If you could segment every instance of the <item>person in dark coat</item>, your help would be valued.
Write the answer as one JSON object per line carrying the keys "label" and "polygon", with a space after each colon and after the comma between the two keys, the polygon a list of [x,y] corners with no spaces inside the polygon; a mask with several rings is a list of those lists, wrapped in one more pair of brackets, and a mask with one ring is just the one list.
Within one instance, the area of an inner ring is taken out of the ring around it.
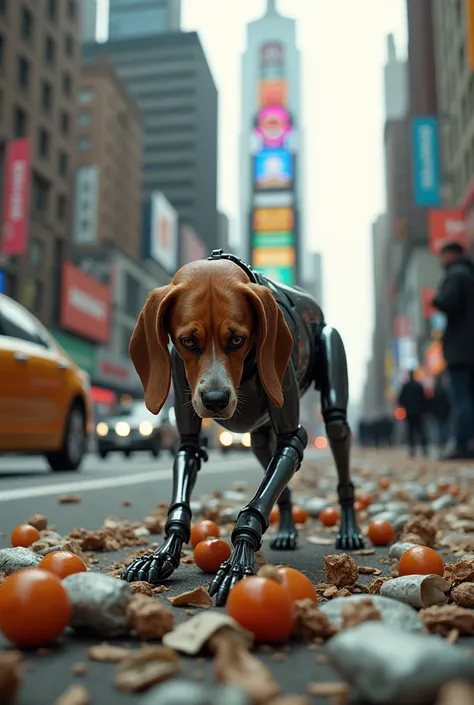
{"label": "person in dark coat", "polygon": [[443,375],[438,375],[435,380],[433,396],[430,402],[430,411],[436,423],[438,435],[438,444],[441,452],[443,451],[449,439],[449,423],[451,415],[451,403],[449,395]]}
{"label": "person in dark coat", "polygon": [[410,371],[409,379],[403,386],[400,392],[398,403],[406,412],[406,422],[409,452],[410,456],[414,458],[418,442],[421,447],[424,455],[428,456],[428,447],[425,423],[425,417],[427,410],[427,401],[424,388],[419,381],[415,380],[414,371]]}
{"label": "person in dark coat", "polygon": [[441,251],[440,255],[445,272],[445,276],[432,302],[434,307],[446,315],[446,325],[443,337],[443,348],[449,374],[454,415],[456,446],[443,459],[450,460],[474,457],[470,446],[474,438],[474,263],[465,254],[464,248],[459,243],[448,243]]}

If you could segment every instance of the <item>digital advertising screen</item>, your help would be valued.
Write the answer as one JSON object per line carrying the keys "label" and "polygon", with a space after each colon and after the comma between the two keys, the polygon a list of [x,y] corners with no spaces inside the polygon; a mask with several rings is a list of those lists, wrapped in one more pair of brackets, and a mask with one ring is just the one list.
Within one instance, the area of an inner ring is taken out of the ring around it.
{"label": "digital advertising screen", "polygon": [[268,106],[260,109],[255,119],[254,133],[262,148],[278,148],[283,147],[291,149],[291,141],[293,129],[291,116],[288,110],[282,106]]}
{"label": "digital advertising screen", "polygon": [[271,232],[292,231],[294,226],[294,212],[293,208],[258,208],[254,210],[253,221],[254,230],[256,233],[263,232]]}
{"label": "digital advertising screen", "polygon": [[291,187],[293,179],[293,158],[290,152],[282,148],[274,149],[262,149],[256,156],[254,160],[254,179],[255,187],[260,190],[287,189]]}

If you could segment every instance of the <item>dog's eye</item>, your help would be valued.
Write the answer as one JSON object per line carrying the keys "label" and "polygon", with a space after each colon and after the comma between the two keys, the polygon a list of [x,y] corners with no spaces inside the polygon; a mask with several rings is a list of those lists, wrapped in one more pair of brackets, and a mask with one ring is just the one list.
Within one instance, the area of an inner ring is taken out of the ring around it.
{"label": "dog's eye", "polygon": [[191,337],[183,337],[182,339],[181,337],[181,342],[184,347],[189,350],[193,350],[196,349],[197,345],[195,339]]}
{"label": "dog's eye", "polygon": [[244,344],[245,340],[246,339],[242,336],[232,336],[229,341],[230,347],[234,349],[236,349],[240,347]]}

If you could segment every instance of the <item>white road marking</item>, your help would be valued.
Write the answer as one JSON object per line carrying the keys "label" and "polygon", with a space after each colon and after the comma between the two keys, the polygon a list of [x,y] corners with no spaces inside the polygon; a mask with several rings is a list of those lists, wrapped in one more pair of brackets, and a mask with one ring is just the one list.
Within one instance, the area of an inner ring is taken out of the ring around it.
{"label": "white road marking", "polygon": [[[82,492],[140,484],[155,481],[172,480],[172,468],[157,470],[123,476],[90,480],[68,482],[39,486],[26,487],[0,491],[0,502],[44,496]],[[198,475],[206,475],[229,474],[236,472],[256,472],[256,466],[252,464],[239,462],[237,460],[232,463],[220,463],[215,467],[202,467]]]}

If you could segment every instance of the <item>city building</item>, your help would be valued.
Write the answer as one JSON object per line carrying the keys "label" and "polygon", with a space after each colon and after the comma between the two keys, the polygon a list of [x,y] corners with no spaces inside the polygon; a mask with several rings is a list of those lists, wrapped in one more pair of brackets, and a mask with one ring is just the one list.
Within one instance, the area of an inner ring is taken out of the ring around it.
{"label": "city building", "polygon": [[126,89],[141,111],[144,128],[143,139],[142,194],[146,200],[155,192],[161,191],[177,211],[181,221],[191,226],[210,250],[217,244],[217,156],[218,134],[218,93],[199,37],[196,32],[183,32],[110,41],[83,45],[83,57],[86,62],[94,61],[100,56],[107,55]]}
{"label": "city building", "polygon": [[81,38],[83,42],[93,42],[96,38],[98,14],[98,0],[81,0]]}
{"label": "city building", "polygon": [[270,278],[290,285],[301,283],[304,254],[303,230],[301,226],[304,173],[300,157],[303,153],[300,94],[300,53],[296,44],[296,21],[278,14],[275,0],[267,0],[267,8],[263,17],[249,24],[247,28],[247,44],[242,60],[240,158],[240,241],[244,258]]}
{"label": "city building", "polygon": [[79,365],[89,373],[93,390],[93,398],[96,403],[111,405],[124,393],[139,397],[143,395],[142,386],[129,357],[128,346],[138,316],[149,293],[153,288],[167,284],[170,277],[154,262],[139,263],[112,243],[88,253],[76,250],[70,262],[65,263],[61,295],[62,305],[58,328],[53,333],[63,347]]}
{"label": "city building", "polygon": [[229,252],[229,231],[230,227],[229,218],[225,213],[218,211],[218,241],[217,246],[225,252]]}
{"label": "city building", "polygon": [[50,328],[56,321],[59,314],[62,263],[67,251],[71,228],[73,196],[73,171],[75,98],[80,59],[80,8],[78,0],[44,0],[40,3],[30,0],[0,3],[0,68],[1,72],[0,93],[0,190],[4,197],[1,207],[2,239],[0,250],[0,269],[3,273],[3,290],[28,308]]}
{"label": "city building", "polygon": [[74,119],[75,151],[74,155],[75,179],[75,203],[73,225],[73,244],[83,250],[100,248],[109,243],[114,243],[131,258],[139,259],[141,254],[141,210],[142,125],[140,113],[135,103],[128,95],[106,57],[101,57],[97,62],[82,66],[78,82]]}
{"label": "city building", "polygon": [[135,37],[143,37],[149,35],[155,36],[160,33],[175,32],[179,31],[181,27],[181,0],[109,0],[109,27],[108,34],[109,40],[117,40]]}
{"label": "city building", "polygon": [[435,43],[435,56],[438,104],[440,120],[442,168],[445,177],[446,203],[448,207],[460,209],[466,226],[465,234],[471,251],[474,255],[474,2],[470,0],[455,0],[451,3],[444,3],[440,0],[436,0],[434,4],[433,30]]}
{"label": "city building", "polygon": [[394,34],[389,34],[387,38],[387,61],[383,69],[384,81],[385,119],[390,120],[402,119],[406,116],[408,108],[407,75],[407,65],[406,61],[401,59],[397,56],[397,52]]}

